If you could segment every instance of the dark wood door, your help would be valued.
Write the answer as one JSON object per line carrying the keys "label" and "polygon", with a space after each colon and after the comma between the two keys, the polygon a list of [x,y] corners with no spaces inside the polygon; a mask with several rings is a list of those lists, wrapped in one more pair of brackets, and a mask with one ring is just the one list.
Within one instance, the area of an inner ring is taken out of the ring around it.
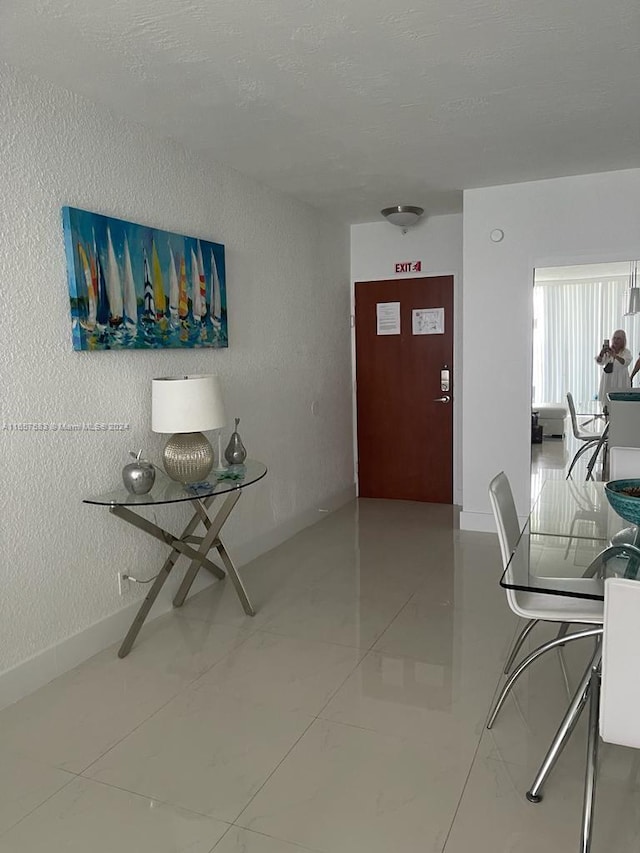
{"label": "dark wood door", "polygon": [[[442,276],[388,281],[356,282],[355,289],[356,378],[359,495],[363,497],[399,499],[445,503],[453,502],[453,276]],[[400,334],[378,334],[387,327],[378,325],[378,313],[383,314],[388,303],[399,303]],[[444,309],[444,332],[427,334],[417,332],[437,329],[440,312],[428,311],[424,309]],[[441,370],[449,370],[449,391],[441,390]]]}

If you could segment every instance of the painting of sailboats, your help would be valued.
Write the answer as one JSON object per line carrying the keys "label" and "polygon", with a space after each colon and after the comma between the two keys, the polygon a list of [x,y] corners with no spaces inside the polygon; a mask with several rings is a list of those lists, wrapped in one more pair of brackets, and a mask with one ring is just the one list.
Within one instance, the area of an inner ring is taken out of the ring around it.
{"label": "painting of sailboats", "polygon": [[225,257],[224,245],[200,238],[181,235],[70,207],[63,207],[62,213],[71,310],[73,348],[79,350],[228,347]]}

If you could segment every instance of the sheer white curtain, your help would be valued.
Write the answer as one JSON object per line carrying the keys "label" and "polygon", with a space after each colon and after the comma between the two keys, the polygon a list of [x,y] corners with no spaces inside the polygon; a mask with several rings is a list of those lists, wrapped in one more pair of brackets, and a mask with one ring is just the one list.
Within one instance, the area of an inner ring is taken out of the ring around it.
{"label": "sheer white curtain", "polygon": [[637,359],[640,342],[640,315],[625,316],[625,292],[629,284],[628,276],[616,276],[602,280],[580,281],[576,280],[538,281],[534,287],[533,372],[533,403],[552,402],[564,402],[569,390],[577,402],[592,400],[597,395],[600,378],[600,369],[594,361],[604,338],[610,338],[616,328],[623,328],[627,334],[627,345],[633,356],[630,370]]}

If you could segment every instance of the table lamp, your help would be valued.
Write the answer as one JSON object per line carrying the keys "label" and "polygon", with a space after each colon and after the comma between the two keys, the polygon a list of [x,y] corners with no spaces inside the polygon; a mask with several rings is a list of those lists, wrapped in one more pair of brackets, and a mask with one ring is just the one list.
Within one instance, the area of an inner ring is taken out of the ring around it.
{"label": "table lamp", "polygon": [[219,382],[217,375],[192,375],[179,377],[160,377],[152,380],[152,431],[159,433],[171,433],[163,452],[163,462],[166,473],[172,479],[185,484],[205,481],[214,463],[214,453],[211,445],[202,432],[222,428],[226,422]]}

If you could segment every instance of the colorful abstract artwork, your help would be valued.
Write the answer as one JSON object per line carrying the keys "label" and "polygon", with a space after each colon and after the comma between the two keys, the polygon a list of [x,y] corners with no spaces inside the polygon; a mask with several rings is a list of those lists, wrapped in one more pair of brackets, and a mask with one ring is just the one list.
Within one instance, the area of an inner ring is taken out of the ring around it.
{"label": "colorful abstract artwork", "polygon": [[136,224],[71,207],[62,210],[71,308],[73,347],[77,350],[228,347],[225,260],[224,245]]}

